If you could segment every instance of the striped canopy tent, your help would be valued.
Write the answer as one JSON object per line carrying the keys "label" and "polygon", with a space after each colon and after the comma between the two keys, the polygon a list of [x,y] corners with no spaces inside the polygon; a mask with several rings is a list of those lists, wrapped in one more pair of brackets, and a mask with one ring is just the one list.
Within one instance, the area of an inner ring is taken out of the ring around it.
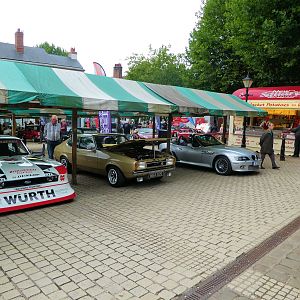
{"label": "striped canopy tent", "polygon": [[107,110],[125,112],[135,112],[171,113],[177,110],[176,106],[150,90],[146,86],[139,82],[86,74],[82,72],[55,68],[4,61],[0,61],[0,104],[5,105],[15,105],[33,102],[42,106],[62,108],[76,108],[79,110]]}
{"label": "striped canopy tent", "polygon": [[178,112],[186,114],[192,113],[195,108],[201,109],[205,108],[204,115],[225,116],[251,116],[266,115],[265,111],[248,103],[233,95],[200,90],[175,86],[171,86],[148,83],[144,83],[148,88],[165,99],[178,106]]}
{"label": "striped canopy tent", "polygon": [[94,75],[76,71],[5,61],[0,61],[0,106],[11,105],[20,107],[26,103],[36,104],[35,108],[39,107],[53,107],[67,109],[75,108],[79,111],[89,111],[108,110],[122,113],[131,112],[137,112],[147,114],[162,114],[175,113],[199,115],[244,115],[248,116],[264,114],[264,111],[251,105],[232,95],[204,91],[180,87],[160,85]]}

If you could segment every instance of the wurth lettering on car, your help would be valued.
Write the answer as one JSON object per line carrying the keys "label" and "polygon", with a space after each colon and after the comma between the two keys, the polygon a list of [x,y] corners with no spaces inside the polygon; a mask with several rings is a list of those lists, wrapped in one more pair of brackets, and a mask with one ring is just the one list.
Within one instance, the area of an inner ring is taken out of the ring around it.
{"label": "wurth lettering on car", "polygon": [[16,204],[16,202],[18,195],[12,195],[14,196],[9,195],[8,197],[4,196],[3,198],[7,203],[8,205],[15,204]]}
{"label": "wurth lettering on car", "polygon": [[[13,195],[5,196],[3,198],[6,202],[9,205],[16,204],[18,199],[19,202],[35,201],[43,200],[51,198],[55,198],[56,196],[54,189],[50,189],[52,190],[48,190],[42,191],[32,192],[21,194],[17,194]],[[40,200],[39,198],[40,196]]]}
{"label": "wurth lettering on car", "polygon": [[49,193],[48,189],[47,191],[46,189],[46,194],[49,199],[51,195],[54,197],[56,196],[54,191],[52,188]]}
{"label": "wurth lettering on car", "polygon": [[[29,192],[28,195],[30,199],[30,201],[36,200],[37,202],[39,200],[36,195],[38,194],[35,192]],[[25,193],[24,197],[26,195]]]}

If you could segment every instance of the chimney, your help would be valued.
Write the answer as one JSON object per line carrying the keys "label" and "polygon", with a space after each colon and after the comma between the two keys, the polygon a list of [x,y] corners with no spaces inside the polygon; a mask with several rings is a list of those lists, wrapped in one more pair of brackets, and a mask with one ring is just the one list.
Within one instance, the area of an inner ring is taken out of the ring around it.
{"label": "chimney", "polygon": [[117,65],[116,63],[113,69],[113,77],[116,78],[122,78],[122,66],[119,62]]}
{"label": "chimney", "polygon": [[19,28],[15,34],[15,47],[17,52],[22,54],[24,53],[24,49],[23,36],[24,36],[23,32],[19,31],[21,30]]}
{"label": "chimney", "polygon": [[71,48],[69,53],[68,56],[70,58],[76,60],[77,58],[77,51],[76,53],[75,48]]}

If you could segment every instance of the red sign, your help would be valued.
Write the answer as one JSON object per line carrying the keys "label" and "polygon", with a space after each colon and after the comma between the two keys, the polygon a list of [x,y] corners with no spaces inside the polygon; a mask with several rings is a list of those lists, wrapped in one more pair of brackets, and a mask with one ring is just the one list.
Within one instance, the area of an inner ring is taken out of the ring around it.
{"label": "red sign", "polygon": [[[284,86],[282,87],[265,87],[253,88],[249,88],[248,93],[248,100],[296,100],[300,99],[300,86]],[[246,89],[245,88],[237,90],[232,94],[236,96],[237,96],[243,100],[245,100]]]}

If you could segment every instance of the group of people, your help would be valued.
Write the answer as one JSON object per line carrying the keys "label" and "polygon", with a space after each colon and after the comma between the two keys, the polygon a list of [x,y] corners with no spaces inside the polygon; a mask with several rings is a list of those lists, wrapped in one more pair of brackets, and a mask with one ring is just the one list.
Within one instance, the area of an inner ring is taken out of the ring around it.
{"label": "group of people", "polygon": [[[260,139],[261,155],[261,169],[266,169],[263,167],[263,163],[266,155],[270,155],[269,156],[271,160],[273,170],[274,169],[279,169],[280,167],[276,165],[273,144],[274,146],[274,136],[273,132],[274,124],[268,121],[264,121],[261,126],[265,131],[262,135]],[[299,157],[300,147],[300,123],[298,126],[294,128],[290,128],[289,131],[295,134],[294,149],[294,153],[291,157]]]}

